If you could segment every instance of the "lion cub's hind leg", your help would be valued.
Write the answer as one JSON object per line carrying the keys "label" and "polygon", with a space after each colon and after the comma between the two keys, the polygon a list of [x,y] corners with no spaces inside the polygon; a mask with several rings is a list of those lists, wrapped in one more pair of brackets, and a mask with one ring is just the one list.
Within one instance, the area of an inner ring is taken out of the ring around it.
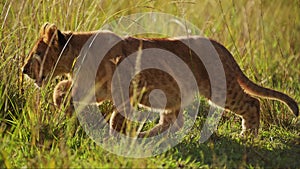
{"label": "lion cub's hind leg", "polygon": [[178,110],[175,110],[177,111],[165,113],[167,112],[161,112],[160,115],[160,119],[158,124],[151,129],[147,131],[141,132],[138,135],[139,138],[152,137],[160,134],[168,130],[169,130],[169,132],[173,133],[179,130],[183,127],[184,122],[183,118],[183,114]]}
{"label": "lion cub's hind leg", "polygon": [[260,120],[260,105],[259,100],[251,96],[244,92],[244,91],[240,86],[236,86],[233,90],[229,90],[227,94],[226,108],[240,116],[241,116],[242,120],[242,130],[241,134],[244,135],[253,134],[256,136],[258,133],[259,126]]}

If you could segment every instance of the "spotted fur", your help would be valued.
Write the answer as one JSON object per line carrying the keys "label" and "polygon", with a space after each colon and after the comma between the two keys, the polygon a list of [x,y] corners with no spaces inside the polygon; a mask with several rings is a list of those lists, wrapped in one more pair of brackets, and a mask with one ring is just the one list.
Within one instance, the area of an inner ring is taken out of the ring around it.
{"label": "spotted fur", "polygon": [[[260,105],[259,101],[256,97],[275,99],[285,103],[297,117],[299,113],[299,109],[297,103],[289,96],[280,92],[260,86],[252,82],[245,76],[236,62],[228,50],[222,45],[216,41],[198,37],[187,39],[141,39],[130,37],[122,38],[112,33],[106,32],[98,32],[100,34],[106,34],[115,38],[119,38],[120,42],[109,50],[102,62],[98,70],[96,80],[96,98],[99,103],[105,100],[112,100],[111,91],[111,82],[112,76],[118,64],[125,58],[139,49],[158,48],[169,51],[184,61],[190,68],[197,82],[200,93],[208,99],[211,99],[211,85],[209,79],[208,73],[204,65],[194,52],[186,45],[182,41],[186,40],[202,44],[209,43],[213,45],[219,56],[224,68],[226,80],[226,95],[225,110],[234,112],[242,118],[242,133],[249,132],[257,134],[260,120]],[[44,82],[56,76],[67,73],[72,73],[72,66],[83,46],[91,36],[95,35],[97,32],[65,32],[61,31],[53,24],[47,23],[41,27],[40,36],[30,53],[29,58],[22,71],[35,81],[38,86],[42,86]],[[165,111],[160,113],[160,121],[156,126],[148,131],[140,132],[138,137],[149,137],[154,136],[168,129],[171,125],[175,124],[175,130],[179,130],[183,125],[183,117],[179,110],[180,108],[180,91],[176,81],[165,72],[155,69],[150,69],[140,72],[133,81],[138,80],[137,91],[143,95],[138,104],[150,107],[149,95],[152,90],[158,88],[165,92],[167,100]],[[123,121],[125,121],[124,117],[118,112],[114,111],[109,121],[110,122],[111,132],[115,130],[120,131],[124,129]],[[59,83],[54,96],[54,100],[58,106],[63,95],[64,91],[59,92],[62,86],[67,86],[63,89],[69,89],[70,81]],[[87,90],[82,86],[75,86],[75,91]],[[131,85],[130,95],[132,98],[133,90]],[[224,92],[218,91],[220,96],[225,95]]]}

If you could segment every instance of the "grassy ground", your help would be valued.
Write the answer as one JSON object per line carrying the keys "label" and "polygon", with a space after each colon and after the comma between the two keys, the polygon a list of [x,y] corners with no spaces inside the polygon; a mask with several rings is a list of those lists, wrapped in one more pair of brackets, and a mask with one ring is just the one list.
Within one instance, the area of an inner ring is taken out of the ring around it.
{"label": "grassy ground", "polygon": [[185,137],[184,141],[164,154],[149,158],[135,159],[117,156],[108,152],[95,144],[80,127],[75,127],[74,119],[66,118],[63,113],[54,110],[51,98],[54,83],[47,89],[37,90],[32,83],[22,77],[21,67],[24,63],[24,59],[38,35],[39,27],[45,22],[55,23],[61,30],[92,30],[100,28],[104,22],[125,15],[140,12],[166,12],[188,20],[203,30],[205,36],[213,38],[225,45],[233,54],[246,75],[258,84],[279,90],[291,95],[300,103],[300,14],[300,0],[289,0],[267,1],[259,0],[213,0],[193,1],[177,0],[173,1],[165,0],[131,0],[90,1],[78,0],[69,1],[61,0],[48,1],[30,0],[25,1],[17,0],[2,0],[0,6],[0,134],[0,167],[50,167],[100,167],[115,168],[119,167],[136,168],[152,168],[163,167],[180,168],[184,167],[195,168],[299,168],[300,140],[300,122],[288,110],[284,105],[275,101],[261,100],[262,106],[261,130],[258,138],[251,140],[241,139],[238,134],[241,128],[240,119],[232,114],[226,114],[222,119],[217,131],[209,140],[202,144],[198,142],[202,116],[198,120],[190,133]]}

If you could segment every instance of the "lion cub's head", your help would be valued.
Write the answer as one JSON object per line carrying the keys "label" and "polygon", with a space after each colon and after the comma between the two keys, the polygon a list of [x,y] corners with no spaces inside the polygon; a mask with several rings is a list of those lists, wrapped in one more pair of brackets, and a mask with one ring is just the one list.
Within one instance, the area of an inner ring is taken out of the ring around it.
{"label": "lion cub's head", "polygon": [[67,40],[66,36],[59,30],[57,28],[54,24],[45,23],[40,30],[40,36],[39,38],[33,47],[29,55],[26,63],[23,68],[23,73],[28,75],[30,78],[34,79],[36,84],[41,87],[44,81],[50,80],[51,78],[63,73],[67,73],[61,60],[61,57],[63,57],[63,53],[69,49],[65,47]]}

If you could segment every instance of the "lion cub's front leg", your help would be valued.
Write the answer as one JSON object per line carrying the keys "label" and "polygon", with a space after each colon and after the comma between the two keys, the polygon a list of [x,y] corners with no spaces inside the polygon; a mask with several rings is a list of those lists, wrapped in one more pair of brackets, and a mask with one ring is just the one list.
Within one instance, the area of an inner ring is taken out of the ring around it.
{"label": "lion cub's front leg", "polygon": [[[71,93],[70,95],[72,88],[72,80],[63,80],[56,85],[54,89],[53,98],[54,105],[60,110],[65,110],[65,113],[69,116],[71,116],[75,111],[74,106],[72,100]],[[110,123],[110,132],[113,136],[114,135],[114,131],[118,132],[125,133],[126,126],[125,119],[120,113],[117,113],[117,111],[113,111],[113,112],[110,117],[110,120],[106,121]],[[104,116],[108,115],[108,113],[103,113]]]}
{"label": "lion cub's front leg", "polygon": [[119,132],[123,134],[126,134],[126,121],[125,117],[121,114],[115,109],[112,114],[109,121],[110,129],[110,135],[115,136],[116,136],[116,133],[120,133]]}

